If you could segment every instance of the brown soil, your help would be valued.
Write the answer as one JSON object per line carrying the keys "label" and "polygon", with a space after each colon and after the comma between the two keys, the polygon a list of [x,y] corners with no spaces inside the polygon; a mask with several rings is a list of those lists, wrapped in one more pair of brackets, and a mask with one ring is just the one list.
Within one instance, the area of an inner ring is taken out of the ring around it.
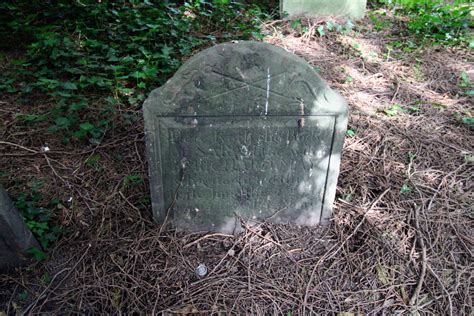
{"label": "brown soil", "polygon": [[[461,117],[473,114],[472,101],[460,85],[459,74],[464,71],[473,77],[473,51],[457,48],[418,48],[409,52],[387,51],[387,43],[400,39],[395,26],[386,31],[374,32],[372,23],[367,19],[359,23],[366,28],[359,33],[342,34],[333,32],[319,38],[315,29],[325,21],[313,20],[302,21],[309,31],[301,35],[284,20],[266,25],[270,33],[266,40],[301,56],[316,67],[327,81],[347,98],[351,109],[349,128],[354,134],[346,138],[333,221],[327,228],[310,228],[264,223],[257,226],[246,226],[245,232],[237,236],[214,234],[184,234],[163,230],[151,221],[144,144],[142,115],[140,111],[128,111],[127,119],[117,119],[115,130],[108,132],[102,144],[93,148],[78,144],[63,145],[60,138],[46,132],[47,126],[22,124],[14,114],[41,111],[41,107],[19,105],[14,97],[6,96],[0,102],[0,166],[3,173],[0,179],[13,197],[28,189],[33,180],[41,180],[45,203],[55,198],[62,201],[57,210],[58,220],[69,232],[48,252],[50,260],[33,264],[8,274],[0,275],[0,314],[22,311],[29,313],[104,313],[161,312],[174,313],[297,314],[310,313],[347,315],[351,313],[390,314],[414,312],[441,315],[468,315],[473,313],[474,241],[473,200],[474,132],[460,121]],[[200,280],[194,270],[201,262],[208,267],[209,274]],[[401,106],[392,117],[383,111],[397,104]],[[145,180],[130,183],[126,180],[131,174]],[[46,154],[39,149],[46,144],[51,148]],[[90,157],[99,158],[92,164]],[[45,283],[44,275],[52,279]]]}

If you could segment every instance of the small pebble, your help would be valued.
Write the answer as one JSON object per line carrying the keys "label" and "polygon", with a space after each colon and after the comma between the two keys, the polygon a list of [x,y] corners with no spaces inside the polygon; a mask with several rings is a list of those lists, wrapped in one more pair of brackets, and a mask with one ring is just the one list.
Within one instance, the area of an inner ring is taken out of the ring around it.
{"label": "small pebble", "polygon": [[199,264],[197,268],[195,270],[196,275],[201,278],[207,275],[208,271],[206,265],[203,264]]}

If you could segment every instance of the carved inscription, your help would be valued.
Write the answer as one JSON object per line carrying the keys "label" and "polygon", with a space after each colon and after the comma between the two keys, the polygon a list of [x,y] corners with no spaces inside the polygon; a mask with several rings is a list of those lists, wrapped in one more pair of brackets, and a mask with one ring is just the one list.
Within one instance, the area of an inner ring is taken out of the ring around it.
{"label": "carved inscription", "polygon": [[235,212],[252,217],[266,218],[282,208],[291,209],[293,215],[295,210],[314,209],[321,208],[320,199],[314,199],[314,195],[323,195],[331,141],[333,136],[334,116],[306,117],[306,123],[303,128],[298,122],[301,117],[294,117],[234,118],[227,120],[223,118],[197,117],[195,125],[180,124],[173,118],[160,118],[161,133],[161,143],[167,159],[164,164],[175,168],[163,170],[165,187],[164,198],[168,206],[175,201],[173,209],[175,216],[182,217],[186,220],[213,214],[218,210],[228,212],[230,217]]}

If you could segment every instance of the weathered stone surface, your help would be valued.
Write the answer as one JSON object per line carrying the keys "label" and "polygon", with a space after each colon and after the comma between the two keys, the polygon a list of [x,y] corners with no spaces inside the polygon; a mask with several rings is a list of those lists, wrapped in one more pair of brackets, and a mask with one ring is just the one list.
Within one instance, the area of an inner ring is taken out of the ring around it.
{"label": "weathered stone surface", "polygon": [[224,43],[208,49],[191,58],[165,85],[153,91],[144,104],[144,110],[153,212],[156,220],[162,222],[167,215],[179,230],[232,232],[237,225],[235,214],[254,219],[269,219],[274,222],[314,225],[329,220],[335,194],[341,151],[347,124],[347,105],[341,96],[329,88],[309,64],[298,57],[270,44],[255,42]]}
{"label": "weathered stone surface", "polygon": [[41,248],[25,224],[12,202],[4,188],[0,184],[0,270],[16,267],[26,261],[27,250],[32,247]]}
{"label": "weathered stone surface", "polygon": [[356,18],[358,19],[363,18],[365,13],[367,0],[280,0],[280,9],[282,16],[285,12],[292,16],[302,15],[307,16],[324,16],[328,15],[339,16],[346,16]]}

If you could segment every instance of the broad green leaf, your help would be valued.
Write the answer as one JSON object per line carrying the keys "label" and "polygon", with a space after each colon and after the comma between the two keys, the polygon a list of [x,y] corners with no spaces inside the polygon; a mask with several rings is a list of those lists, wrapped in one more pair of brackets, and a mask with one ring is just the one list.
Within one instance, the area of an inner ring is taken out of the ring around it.
{"label": "broad green leaf", "polygon": [[71,82],[67,82],[65,83],[64,83],[63,87],[65,88],[63,89],[70,90],[77,90],[77,85],[75,83]]}
{"label": "broad green leaf", "polygon": [[72,111],[76,111],[84,108],[88,105],[87,104],[86,102],[79,102],[75,103],[72,103],[70,107],[70,108]]}
{"label": "broad green leaf", "polygon": [[400,193],[404,194],[409,193],[413,190],[406,184],[404,184],[401,189],[400,192]]}
{"label": "broad green leaf", "polygon": [[348,129],[346,133],[346,135],[350,137],[354,137],[356,134],[356,132],[354,130]]}
{"label": "broad green leaf", "polygon": [[326,33],[324,31],[324,26],[322,25],[320,25],[317,30],[320,36],[322,37],[326,35]]}
{"label": "broad green leaf", "polygon": [[293,29],[297,29],[297,28],[301,27],[302,24],[300,19],[295,19],[297,20],[292,21],[291,26]]}
{"label": "broad green leaf", "polygon": [[47,259],[49,257],[44,252],[36,247],[32,247],[27,250],[28,253],[33,256],[35,260],[39,261],[43,261]]}
{"label": "broad green leaf", "polygon": [[86,131],[91,131],[95,126],[89,122],[85,122],[85,123],[80,124],[80,129]]}
{"label": "broad green leaf", "polygon": [[55,124],[61,127],[67,127],[71,124],[70,120],[66,117],[59,117],[55,119]]}

